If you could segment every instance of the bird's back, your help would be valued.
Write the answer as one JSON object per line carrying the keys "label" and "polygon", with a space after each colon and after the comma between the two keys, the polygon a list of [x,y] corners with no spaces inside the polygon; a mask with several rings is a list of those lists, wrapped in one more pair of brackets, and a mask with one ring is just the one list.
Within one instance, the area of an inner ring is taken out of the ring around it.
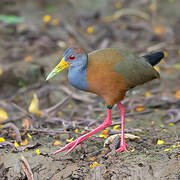
{"label": "bird's back", "polygon": [[88,91],[95,93],[102,97],[108,105],[116,103],[124,98],[125,92],[129,89],[146,82],[159,77],[159,73],[143,58],[138,57],[131,53],[118,49],[112,49],[103,49],[94,51],[88,55],[88,59],[87,74],[86,78],[88,83]]}

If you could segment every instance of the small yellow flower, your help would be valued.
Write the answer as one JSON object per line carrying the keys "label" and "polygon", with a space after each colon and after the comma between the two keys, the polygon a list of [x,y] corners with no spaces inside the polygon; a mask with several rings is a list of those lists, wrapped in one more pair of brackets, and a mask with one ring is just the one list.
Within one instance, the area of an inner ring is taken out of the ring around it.
{"label": "small yellow flower", "polygon": [[66,142],[70,142],[69,143],[73,141],[74,139],[74,137],[70,138],[72,139],[66,139]]}
{"label": "small yellow flower", "polygon": [[80,132],[79,131],[77,128],[73,131],[76,133]]}
{"label": "small yellow flower", "polygon": [[166,148],[168,149],[164,149],[165,152],[170,151],[170,148]]}
{"label": "small yellow flower", "polygon": [[101,165],[95,161],[96,162],[94,162],[90,164],[90,168],[91,168]]}
{"label": "small yellow flower", "polygon": [[145,97],[150,97],[151,95],[152,94],[148,91],[145,92]]}
{"label": "small yellow flower", "polygon": [[175,124],[173,123],[169,123],[170,126],[173,126]]}
{"label": "small yellow flower", "polygon": [[158,140],[157,143],[159,145],[161,145],[165,143],[163,140]]}
{"label": "small yellow flower", "polygon": [[4,142],[5,140],[5,139],[0,137],[0,142]]}
{"label": "small yellow flower", "polygon": [[84,134],[86,132],[83,130],[82,129],[81,134]]}
{"label": "small yellow flower", "polygon": [[88,26],[90,27],[87,27],[86,31],[88,34],[92,34],[94,32],[94,28],[92,26]]}
{"label": "small yellow flower", "polygon": [[28,140],[26,139],[19,144],[22,146],[26,146],[28,144]]}
{"label": "small yellow flower", "polygon": [[131,151],[132,152],[136,151],[135,150],[134,147]]}
{"label": "small yellow flower", "polygon": [[40,153],[39,149],[36,149],[35,151],[37,155],[40,155]]}
{"label": "small yellow flower", "polygon": [[19,146],[19,145],[15,139],[14,144],[14,145],[17,149]]}
{"label": "small yellow flower", "polygon": [[112,128],[116,131],[120,131],[120,128],[119,130],[120,126],[121,125],[116,125]]}
{"label": "small yellow flower", "polygon": [[171,145],[171,148],[175,148],[176,146],[175,145]]}
{"label": "small yellow flower", "polygon": [[46,23],[50,21],[51,20],[51,16],[47,14],[48,15],[43,16],[43,17],[42,21]]}
{"label": "small yellow flower", "polygon": [[105,131],[104,129],[100,135],[99,133],[99,137],[103,138],[107,138],[109,136],[108,133],[108,129],[105,129]]}
{"label": "small yellow flower", "polygon": [[28,133],[27,134],[28,138],[30,138],[31,140],[32,136]]}

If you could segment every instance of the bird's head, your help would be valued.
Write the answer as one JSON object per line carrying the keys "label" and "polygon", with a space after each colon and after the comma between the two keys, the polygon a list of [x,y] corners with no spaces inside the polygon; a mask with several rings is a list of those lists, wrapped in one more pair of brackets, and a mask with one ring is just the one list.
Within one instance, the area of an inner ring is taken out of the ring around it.
{"label": "bird's head", "polygon": [[64,53],[63,57],[59,63],[51,72],[47,77],[46,80],[48,80],[52,78],[58,73],[63,70],[67,68],[71,69],[70,70],[74,68],[85,67],[87,64],[87,55],[83,49],[78,47],[73,47],[75,48],[70,48],[66,49],[66,51]]}

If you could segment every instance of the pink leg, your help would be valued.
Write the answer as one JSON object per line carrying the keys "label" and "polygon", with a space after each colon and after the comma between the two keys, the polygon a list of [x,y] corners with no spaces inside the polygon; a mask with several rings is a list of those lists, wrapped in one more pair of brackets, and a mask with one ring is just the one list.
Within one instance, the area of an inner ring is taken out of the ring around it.
{"label": "pink leg", "polygon": [[111,110],[109,109],[107,109],[107,116],[103,123],[104,124],[102,124],[98,127],[90,132],[78,138],[72,142],[68,144],[64,147],[53,153],[54,154],[56,154],[62,151],[69,149],[66,153],[67,154],[71,152],[76,146],[90,136],[109,126],[112,124],[111,114]]}
{"label": "pink leg", "polygon": [[126,148],[127,144],[125,143],[124,130],[124,125],[125,113],[125,109],[123,104],[119,103],[117,104],[119,109],[119,110],[121,114],[121,139],[120,148],[119,148],[115,151],[119,152],[124,151],[128,151]]}

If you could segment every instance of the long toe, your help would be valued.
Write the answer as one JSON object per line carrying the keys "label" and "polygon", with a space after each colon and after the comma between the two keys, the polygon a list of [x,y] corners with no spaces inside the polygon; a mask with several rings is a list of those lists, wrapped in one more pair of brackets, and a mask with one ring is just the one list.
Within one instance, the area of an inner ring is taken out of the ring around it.
{"label": "long toe", "polygon": [[128,145],[124,144],[120,146],[121,147],[117,149],[116,152],[120,152],[124,151],[128,152],[127,148],[125,147]]}
{"label": "long toe", "polygon": [[[70,148],[74,147],[73,150],[75,147],[74,146],[76,143],[76,140],[75,140],[72,142],[67,144],[67,145],[53,153],[54,155],[66,150]],[[77,146],[78,145],[76,145],[76,146]]]}

